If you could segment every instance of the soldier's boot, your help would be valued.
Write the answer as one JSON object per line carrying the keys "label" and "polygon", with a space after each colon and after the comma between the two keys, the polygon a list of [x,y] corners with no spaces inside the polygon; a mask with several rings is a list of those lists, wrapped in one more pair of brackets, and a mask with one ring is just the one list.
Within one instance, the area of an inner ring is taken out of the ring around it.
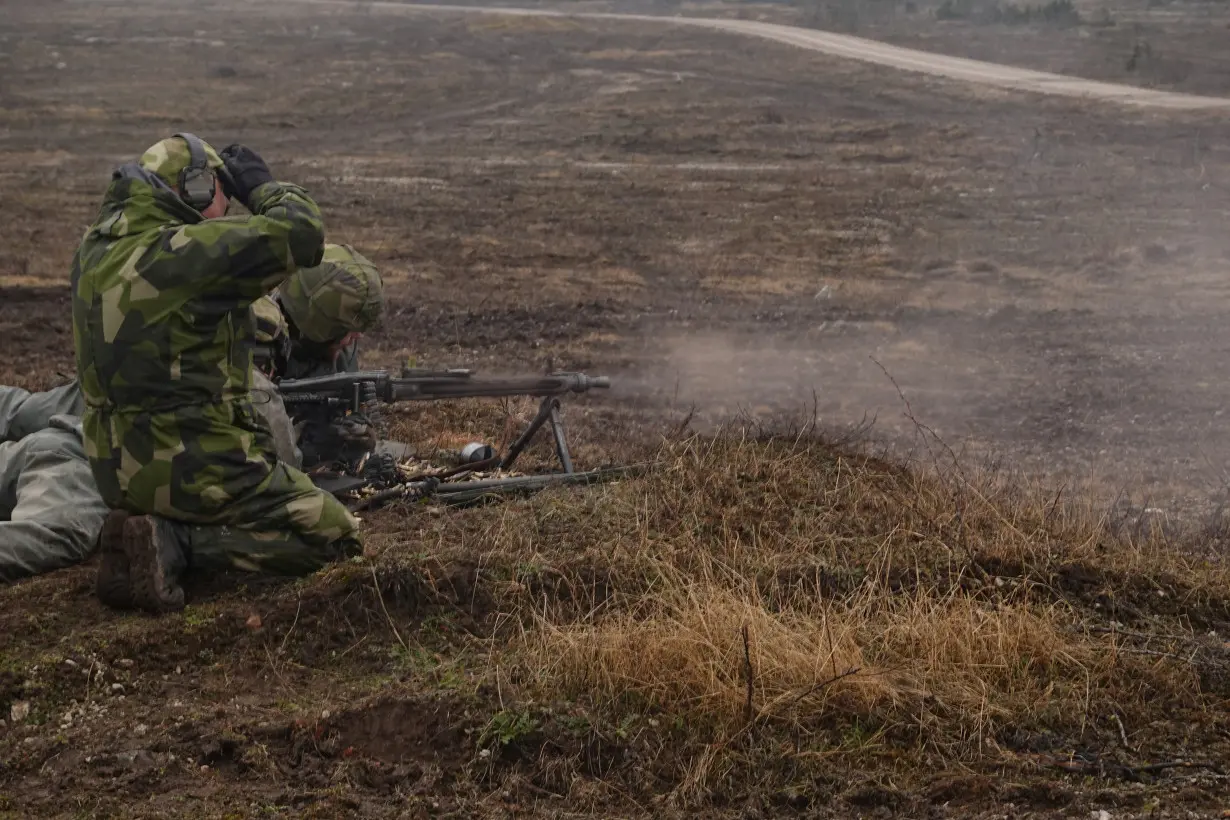
{"label": "soldier's boot", "polygon": [[124,525],[129,516],[125,510],[111,510],[105,519],[100,534],[98,544],[101,559],[96,578],[96,595],[104,605],[119,609],[130,609],[133,605],[129,574],[129,560],[123,544],[123,535]]}
{"label": "soldier's boot", "polygon": [[129,517],[123,528],[123,547],[128,559],[133,606],[155,614],[181,610],[184,606],[184,592],[178,581],[187,567],[187,561],[168,525],[155,516],[143,515]]}

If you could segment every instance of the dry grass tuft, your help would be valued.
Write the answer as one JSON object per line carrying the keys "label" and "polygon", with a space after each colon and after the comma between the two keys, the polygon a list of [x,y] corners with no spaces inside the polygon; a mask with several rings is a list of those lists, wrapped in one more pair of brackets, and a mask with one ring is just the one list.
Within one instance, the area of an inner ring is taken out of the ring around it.
{"label": "dry grass tuft", "polygon": [[[1161,653],[1125,653],[1099,628],[1124,613],[1103,607],[1108,593],[1140,612],[1141,628],[1193,633],[1187,623],[1226,617],[1226,569],[1158,539],[1118,539],[1096,512],[989,472],[975,475],[965,467],[909,469],[845,446],[834,446],[809,430],[784,436],[737,428],[715,436],[666,441],[653,456],[659,467],[646,476],[587,490],[562,490],[440,522],[437,545],[482,546],[480,565],[503,582],[491,585],[502,625],[499,666],[514,671],[535,699],[577,702],[617,723],[631,715],[654,715],[674,732],[669,761],[681,787],[699,795],[736,769],[791,740],[790,760],[817,761],[837,755],[912,754],[921,761],[1004,761],[1016,732],[1080,738],[1110,712],[1145,721],[1159,705],[1199,711],[1207,707],[1198,666]],[[1132,584],[1151,606],[1159,583],[1185,601],[1183,612],[1140,611]]]}
{"label": "dry grass tuft", "polygon": [[[660,596],[644,602],[651,615],[621,614],[594,624],[560,626],[544,620],[530,638],[526,656],[540,669],[540,680],[554,682],[566,691],[616,703],[634,694],[636,701],[673,713],[685,712],[691,717],[732,732],[752,716],[763,719],[781,715],[803,704],[820,705],[832,697],[850,708],[866,709],[890,694],[891,685],[866,663],[849,625],[787,612],[771,613],[758,603],[716,586],[708,585],[676,590],[669,601]],[[749,710],[748,661],[752,693]],[[741,639],[745,629],[748,639],[746,651]]]}
{"label": "dry grass tuft", "polygon": [[[1055,753],[1096,744],[1112,716],[1141,727],[1168,715],[1204,716],[1226,694],[1224,680],[1191,652],[1205,630],[1230,623],[1230,570],[1161,532],[1123,538],[1093,504],[1018,482],[992,469],[976,470],[940,450],[926,467],[898,465],[850,444],[834,443],[805,427],[783,434],[742,426],[711,435],[668,439],[651,452],[627,446],[616,460],[656,462],[649,474],[594,488],[550,490],[530,499],[428,518],[417,537],[433,561],[476,564],[495,623],[489,666],[518,687],[518,698],[582,711],[606,727],[652,718],[659,739],[636,753],[688,803],[757,778],[780,785],[841,760],[858,767],[885,756],[915,772],[950,765],[1003,765],[1041,736]],[[1113,631],[1122,627],[1146,636],[1130,645]]]}
{"label": "dry grass tuft", "polygon": [[808,610],[770,611],[761,600],[704,581],[645,596],[632,610],[579,623],[561,624],[540,617],[517,650],[541,688],[600,703],[682,717],[688,726],[730,737],[755,719],[812,735],[853,719],[869,725],[898,727],[899,739],[940,749],[948,759],[973,760],[984,756],[1001,730],[1017,726],[1076,729],[1107,701],[1136,714],[1149,708],[1147,698],[1161,690],[1191,706],[1200,701],[1196,670],[1181,664],[1159,665],[1118,654],[1101,641],[1073,631],[1074,615],[1063,607],[991,605],[972,596],[921,590],[898,596],[868,587],[848,599],[817,603]]}

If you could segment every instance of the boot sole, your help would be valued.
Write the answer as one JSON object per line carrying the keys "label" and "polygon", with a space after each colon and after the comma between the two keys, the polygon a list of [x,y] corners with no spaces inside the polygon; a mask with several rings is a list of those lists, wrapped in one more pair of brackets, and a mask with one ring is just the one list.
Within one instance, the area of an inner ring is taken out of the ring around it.
{"label": "boot sole", "polygon": [[128,559],[130,584],[134,606],[154,614],[182,610],[184,606],[184,593],[181,587],[166,577],[160,556],[156,526],[153,518],[149,516],[133,516],[124,523],[123,548]]}

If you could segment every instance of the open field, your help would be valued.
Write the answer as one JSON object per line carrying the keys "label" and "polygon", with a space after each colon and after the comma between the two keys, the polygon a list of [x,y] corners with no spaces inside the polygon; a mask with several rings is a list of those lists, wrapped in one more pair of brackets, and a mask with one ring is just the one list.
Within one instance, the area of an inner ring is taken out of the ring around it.
{"label": "open field", "polygon": [[[1230,92],[1230,53],[1224,46],[1230,27],[1230,6],[1216,0],[909,0],[873,2],[858,0],[796,0],[792,2],[680,2],[676,0],[583,0],[579,2],[551,3],[532,4],[549,8],[749,19],[855,34],[916,49],[1109,82],[1201,94],[1224,95]],[[502,5],[531,5],[510,0]]]}
{"label": "open field", "polygon": [[[280,4],[8,2],[0,19],[0,380],[42,388],[72,369],[66,268],[113,166],[181,127],[222,145],[241,138],[320,199],[332,240],[353,243],[385,272],[392,309],[383,329],[367,340],[366,363],[468,365],[492,373],[566,367],[617,378],[612,397],[578,402],[568,415],[583,463],[653,459],[661,466],[647,477],[472,510],[389,509],[368,516],[370,557],[294,584],[224,579],[197,590],[185,614],[156,619],[111,614],[93,601],[89,566],[0,590],[0,708],[10,719],[0,731],[0,816],[163,817],[831,816],[1210,817],[1229,807],[1230,599],[1223,524],[1228,307],[1230,128],[1223,115],[1151,113],[1002,93],[877,69],[746,38],[640,24],[415,14]],[[520,403],[398,410],[390,432],[415,443],[501,437]],[[835,440],[873,415],[872,439]],[[1132,515],[1101,515],[1121,489]]]}

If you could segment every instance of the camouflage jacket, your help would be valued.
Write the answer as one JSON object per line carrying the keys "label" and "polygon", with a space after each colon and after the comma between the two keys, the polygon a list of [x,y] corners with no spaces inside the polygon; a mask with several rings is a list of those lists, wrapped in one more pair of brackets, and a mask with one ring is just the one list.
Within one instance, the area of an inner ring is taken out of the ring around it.
{"label": "camouflage jacket", "polygon": [[299,267],[319,264],[323,250],[323,225],[318,207],[300,187],[276,182],[264,183],[252,194],[252,216],[205,220],[154,177],[133,165],[117,171],[95,223],[88,229],[72,263],[73,325],[78,374],[86,403],[86,438],[93,439],[89,411],[169,413],[179,407],[246,398],[251,387],[254,326],[247,308]]}

